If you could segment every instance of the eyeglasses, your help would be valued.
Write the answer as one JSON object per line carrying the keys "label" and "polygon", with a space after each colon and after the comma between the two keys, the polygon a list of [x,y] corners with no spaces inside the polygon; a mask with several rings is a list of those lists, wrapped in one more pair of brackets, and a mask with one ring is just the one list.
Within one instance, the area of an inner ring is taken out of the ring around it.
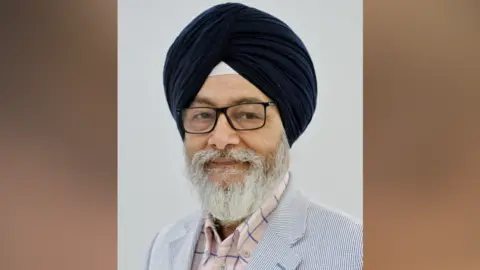
{"label": "eyeglasses", "polygon": [[265,125],[266,119],[266,108],[269,106],[274,106],[275,102],[265,102],[259,103],[245,103],[221,108],[203,107],[195,107],[182,109],[177,111],[182,117],[183,128],[186,133],[197,134],[202,134],[211,132],[217,124],[220,113],[224,114],[228,122],[233,129],[238,131],[253,130],[260,129]]}

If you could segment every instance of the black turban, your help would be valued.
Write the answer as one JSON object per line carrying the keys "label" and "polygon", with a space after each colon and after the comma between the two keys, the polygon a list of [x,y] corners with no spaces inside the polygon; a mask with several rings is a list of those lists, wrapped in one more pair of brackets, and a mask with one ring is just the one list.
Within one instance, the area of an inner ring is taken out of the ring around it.
{"label": "black turban", "polygon": [[216,65],[223,61],[274,101],[277,105],[290,146],[294,143],[305,130],[310,122],[316,108],[317,88],[315,70],[309,54],[305,46],[298,36],[284,22],[273,16],[257,9],[239,3],[227,3],[213,6],[193,19],[177,37],[167,53],[163,76],[163,80],[167,101],[171,112],[177,122],[177,126],[183,139],[184,133],[180,117],[176,110],[187,108],[192,102],[210,73]]}

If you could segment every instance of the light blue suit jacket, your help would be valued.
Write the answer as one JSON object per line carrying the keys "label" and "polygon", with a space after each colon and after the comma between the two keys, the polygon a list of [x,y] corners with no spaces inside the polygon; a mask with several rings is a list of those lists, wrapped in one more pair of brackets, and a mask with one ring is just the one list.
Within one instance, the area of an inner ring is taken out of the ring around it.
{"label": "light blue suit jacket", "polygon": [[[253,253],[247,269],[252,270],[270,270],[274,269],[291,270],[311,270],[316,269],[347,270],[360,270],[363,266],[363,225],[343,214],[311,202],[292,186],[293,182],[290,182],[276,210],[270,215],[268,228]],[[166,227],[158,233],[154,239],[148,255],[147,270],[190,270],[195,247],[199,234],[203,227],[203,216],[200,211]]]}

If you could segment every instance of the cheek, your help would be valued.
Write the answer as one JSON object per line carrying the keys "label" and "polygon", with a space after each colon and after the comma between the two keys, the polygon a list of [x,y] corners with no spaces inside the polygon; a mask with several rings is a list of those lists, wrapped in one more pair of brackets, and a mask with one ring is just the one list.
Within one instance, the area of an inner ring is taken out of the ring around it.
{"label": "cheek", "polygon": [[261,133],[259,134],[252,134],[243,136],[242,140],[248,148],[264,156],[266,156],[276,151],[277,146],[280,140],[280,136],[270,133],[266,134]]}
{"label": "cheek", "polygon": [[189,156],[191,156],[196,152],[205,148],[207,144],[208,139],[209,138],[203,135],[198,135],[186,134],[185,137],[184,144],[187,152]]}
{"label": "cheek", "polygon": [[254,133],[249,136],[244,136],[244,142],[253,150],[263,154],[270,154],[276,151],[277,147],[281,141],[282,137],[283,126],[279,118],[273,115],[263,128],[258,130]]}

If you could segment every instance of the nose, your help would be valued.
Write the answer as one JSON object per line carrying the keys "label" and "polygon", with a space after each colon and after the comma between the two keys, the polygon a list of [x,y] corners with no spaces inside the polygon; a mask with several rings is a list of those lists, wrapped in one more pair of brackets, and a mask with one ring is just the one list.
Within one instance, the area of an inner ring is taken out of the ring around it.
{"label": "nose", "polygon": [[238,135],[235,130],[231,127],[226,118],[222,113],[218,119],[215,129],[213,130],[207,144],[214,146],[217,150],[225,150],[226,147],[230,145],[235,145],[239,144],[240,140]]}

